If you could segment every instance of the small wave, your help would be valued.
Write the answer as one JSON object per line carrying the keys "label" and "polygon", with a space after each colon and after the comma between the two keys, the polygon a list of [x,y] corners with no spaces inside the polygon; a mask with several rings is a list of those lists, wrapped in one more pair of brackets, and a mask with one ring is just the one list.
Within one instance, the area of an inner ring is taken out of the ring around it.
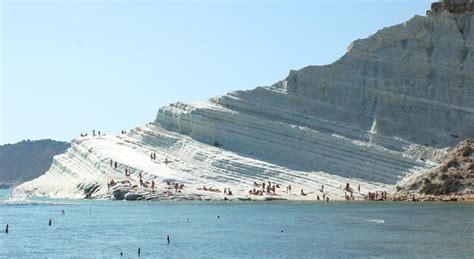
{"label": "small wave", "polygon": [[370,222],[373,223],[378,224],[382,224],[386,222],[382,219],[371,219]]}
{"label": "small wave", "polygon": [[67,204],[66,202],[56,201],[42,201],[36,200],[18,199],[10,199],[6,200],[2,200],[0,201],[0,205],[40,205],[44,204],[51,205],[62,205]]}

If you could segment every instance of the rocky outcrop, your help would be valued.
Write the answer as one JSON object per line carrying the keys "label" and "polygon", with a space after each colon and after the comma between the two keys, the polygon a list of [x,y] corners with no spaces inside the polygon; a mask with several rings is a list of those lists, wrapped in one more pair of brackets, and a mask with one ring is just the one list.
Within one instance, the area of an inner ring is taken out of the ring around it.
{"label": "rocky outcrop", "polygon": [[447,154],[440,166],[434,168],[409,177],[402,182],[399,187],[401,192],[409,192],[414,191],[421,194],[438,195],[465,194],[474,194],[474,139],[469,139],[462,142],[452,151]]}
{"label": "rocky outcrop", "polygon": [[[84,192],[75,187],[80,182],[97,182],[105,186],[109,180],[125,181],[130,178],[136,181],[139,174],[146,180],[157,182],[157,190],[165,196],[223,198],[222,193],[203,192],[203,186],[212,186],[221,189],[231,186],[235,199],[255,198],[247,192],[257,183],[268,181],[281,187],[271,199],[313,199],[324,192],[332,197],[343,197],[346,183],[362,188],[354,194],[361,199],[367,191],[390,191],[403,178],[436,166],[441,162],[444,155],[460,140],[474,136],[474,15],[444,13],[439,15],[425,17],[417,16],[405,23],[383,29],[366,39],[355,41],[341,59],[327,66],[310,66],[297,71],[291,71],[287,78],[271,86],[259,87],[250,91],[238,91],[214,98],[204,103],[176,103],[160,109],[153,123],[133,129],[129,133],[99,138],[85,137],[74,140],[71,147],[64,155],[58,156],[49,171],[43,176],[15,189],[15,195],[44,195],[56,197],[82,197]],[[169,181],[184,183],[186,187],[180,193],[163,191]],[[297,190],[303,189],[312,195],[300,196],[282,191],[289,183]],[[92,194],[97,198],[112,197],[106,187]],[[110,160],[119,162],[117,167],[109,165]],[[132,173],[131,177],[123,176],[125,169]],[[156,153],[157,159],[150,159],[150,153]],[[136,191],[144,189],[139,184]]]}
{"label": "rocky outcrop", "polygon": [[436,2],[431,5],[431,9],[427,11],[427,15],[436,15],[440,14],[444,12],[448,12],[456,14],[470,13],[474,13],[474,0],[445,0],[441,2]]}

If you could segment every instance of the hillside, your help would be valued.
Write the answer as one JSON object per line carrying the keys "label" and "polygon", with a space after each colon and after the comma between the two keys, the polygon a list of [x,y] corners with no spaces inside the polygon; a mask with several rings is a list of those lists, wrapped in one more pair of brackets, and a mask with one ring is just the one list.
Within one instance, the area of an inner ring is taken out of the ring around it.
{"label": "hillside", "polygon": [[14,186],[33,179],[45,173],[51,165],[53,160],[53,156],[63,153],[66,149],[70,147],[69,143],[50,140],[44,140],[32,141],[28,140],[13,144],[0,145],[0,188]]}
{"label": "hillside", "polygon": [[[74,140],[70,149],[56,158],[46,174],[15,189],[15,196],[42,196],[75,198],[156,199],[223,199],[223,188],[232,188],[233,195],[229,198],[252,199],[315,199],[319,196],[329,196],[333,199],[342,199],[351,191],[356,198],[364,198],[368,192],[393,192],[396,184],[406,177],[438,166],[457,143],[474,135],[474,15],[443,12],[438,15],[416,16],[404,23],[382,29],[366,39],[357,40],[350,45],[346,54],[334,63],[326,66],[309,66],[297,71],[290,71],[289,77],[270,86],[259,87],[253,90],[232,92],[201,103],[174,103],[159,110],[153,123],[137,127],[128,133],[103,137],[82,137]],[[274,193],[259,186],[264,182],[278,188]],[[173,189],[171,183],[185,184],[182,189]],[[254,189],[264,191],[262,195],[249,192]],[[294,193],[285,191],[290,184]],[[156,159],[150,159],[150,154],[156,154]],[[151,188],[152,181],[157,185]]]}

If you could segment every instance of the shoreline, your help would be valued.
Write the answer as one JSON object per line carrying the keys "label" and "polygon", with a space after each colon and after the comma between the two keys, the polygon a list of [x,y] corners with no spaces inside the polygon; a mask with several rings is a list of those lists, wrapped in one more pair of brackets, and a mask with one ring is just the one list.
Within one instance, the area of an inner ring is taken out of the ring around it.
{"label": "shoreline", "polygon": [[[201,197],[179,196],[142,199],[129,200],[125,199],[114,199],[110,197],[93,198],[89,199],[83,198],[67,198],[43,196],[33,196],[21,198],[12,198],[12,190],[10,190],[3,201],[21,201],[42,202],[51,200],[52,201],[65,201],[80,202],[84,201],[131,202],[158,202],[187,202],[191,203],[195,202],[228,203],[226,202],[237,203],[310,203],[314,204],[323,203],[365,203],[419,203],[465,203],[469,204],[474,203],[474,195],[470,194],[466,195],[443,195],[439,196],[429,195],[420,195],[416,196],[416,201],[412,201],[408,195],[397,198],[391,197],[386,200],[379,200],[357,199],[353,200],[339,199],[331,199],[330,201],[326,201],[313,199],[291,199],[279,198],[263,197],[258,199],[238,197],[225,199],[223,198],[219,199],[207,197]],[[6,191],[10,189],[0,189],[0,191]]]}

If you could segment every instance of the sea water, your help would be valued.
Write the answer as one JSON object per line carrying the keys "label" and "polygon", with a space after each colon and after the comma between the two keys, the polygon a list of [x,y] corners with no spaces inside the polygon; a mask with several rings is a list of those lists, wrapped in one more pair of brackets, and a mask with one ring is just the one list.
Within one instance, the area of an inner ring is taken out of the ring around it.
{"label": "sea water", "polygon": [[[137,258],[137,248],[141,248],[141,258],[302,258],[329,257],[437,257],[472,258],[474,254],[474,206],[466,203],[453,203],[353,202],[209,202],[169,201],[163,202],[83,201],[38,199],[25,201],[8,201],[8,191],[0,191],[0,232],[0,258],[119,258],[122,251],[124,258]],[[9,234],[4,234],[6,223],[10,225]],[[166,243],[168,234],[170,238],[170,244]],[[52,226],[47,224],[52,218]]]}

